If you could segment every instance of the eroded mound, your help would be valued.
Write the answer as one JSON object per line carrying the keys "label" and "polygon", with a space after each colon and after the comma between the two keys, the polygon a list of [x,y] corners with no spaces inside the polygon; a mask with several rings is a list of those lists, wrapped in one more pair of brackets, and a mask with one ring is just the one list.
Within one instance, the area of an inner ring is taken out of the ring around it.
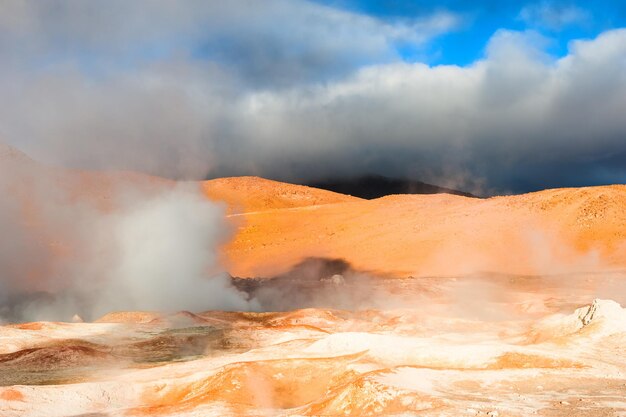
{"label": "eroded mound", "polygon": [[591,304],[578,308],[573,314],[567,315],[557,315],[549,317],[539,322],[532,330],[530,334],[530,338],[533,342],[546,341],[573,342],[591,337],[596,338],[626,332],[626,311],[616,302],[612,300],[605,300],[595,299]]}

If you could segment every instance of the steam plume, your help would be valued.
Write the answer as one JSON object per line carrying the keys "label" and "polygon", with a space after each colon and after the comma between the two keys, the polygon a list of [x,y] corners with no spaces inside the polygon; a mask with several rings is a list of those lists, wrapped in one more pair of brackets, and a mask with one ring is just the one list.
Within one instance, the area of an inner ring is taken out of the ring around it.
{"label": "steam plume", "polygon": [[[5,151],[0,172],[0,189],[5,197],[0,202],[0,228],[3,238],[0,242],[0,316],[6,320],[69,319],[77,313],[86,318],[92,318],[113,310],[181,310],[230,309],[245,310],[251,307],[242,295],[231,285],[228,276],[220,272],[215,249],[230,235],[222,207],[202,196],[196,184],[173,184],[164,182],[150,189],[132,182],[113,183],[112,188],[106,192],[102,190],[77,189],[81,173],[71,173],[40,166],[14,151]],[[91,187],[104,184],[107,176],[103,174]]]}

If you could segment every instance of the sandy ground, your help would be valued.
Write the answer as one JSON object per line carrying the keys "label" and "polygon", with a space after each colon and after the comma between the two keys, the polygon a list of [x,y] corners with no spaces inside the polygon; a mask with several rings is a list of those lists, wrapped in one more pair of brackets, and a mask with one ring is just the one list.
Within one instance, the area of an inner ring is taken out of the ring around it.
{"label": "sandy ground", "polygon": [[[459,301],[457,296],[467,288],[461,279],[440,279],[425,293],[409,282],[389,281],[376,295],[388,303],[388,308],[349,310],[318,308],[269,313],[205,312],[196,314],[112,313],[93,323],[29,323],[0,327],[0,407],[2,417],[45,416],[362,416],[393,415],[448,416],[626,416],[626,310],[612,300],[594,300],[581,304],[590,291],[581,287],[566,296],[563,283],[553,279],[543,292],[534,291],[531,278],[470,278],[473,287],[488,295]],[[350,284],[319,283],[334,286],[335,292],[352,292]],[[610,278],[595,277],[596,283]],[[624,280],[623,274],[611,278]]]}
{"label": "sandy ground", "polygon": [[342,258],[357,269],[380,275],[409,276],[439,276],[462,275],[485,271],[501,273],[534,275],[626,268],[626,185],[611,186],[548,190],[530,194],[479,199],[448,195],[397,195],[369,200],[248,213],[233,217],[240,223],[235,239],[225,248],[230,260],[229,269],[232,275],[245,277],[270,276],[282,273],[308,257]]}
{"label": "sandy ground", "polygon": [[[446,195],[391,196],[367,201],[320,190],[249,177],[214,180],[196,184],[208,198],[223,202],[235,232],[231,241],[221,248],[234,284],[256,300],[266,313],[222,312],[116,312],[91,323],[35,322],[0,326],[0,417],[81,416],[366,416],[389,415],[450,416],[626,416],[626,311],[620,305],[626,305],[626,186],[549,190],[524,195],[477,199]],[[45,186],[60,187],[78,204],[88,203],[105,212],[115,209],[115,198],[126,185],[147,195],[173,186],[173,182],[131,173],[92,173],[65,171],[39,165],[20,153],[0,148],[0,160],[15,165],[10,173],[25,173],[8,191],[19,200],[29,227],[38,228],[38,205],[30,191],[45,177]],[[60,239],[43,233],[42,239]]]}
{"label": "sandy ground", "polygon": [[361,201],[361,199],[320,189],[274,181],[258,177],[231,177],[209,180],[201,183],[202,189],[206,196],[213,200],[225,202],[232,214],[255,212],[276,209],[303,207],[337,203]]}

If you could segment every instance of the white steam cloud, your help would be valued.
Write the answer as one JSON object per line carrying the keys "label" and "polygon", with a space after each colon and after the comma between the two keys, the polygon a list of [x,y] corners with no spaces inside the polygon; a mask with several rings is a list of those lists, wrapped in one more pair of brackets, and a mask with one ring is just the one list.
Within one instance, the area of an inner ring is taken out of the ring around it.
{"label": "white steam cloud", "polygon": [[242,298],[241,294],[231,286],[229,276],[217,270],[217,246],[225,239],[224,213],[222,208],[201,195],[196,187],[180,185],[170,191],[137,203],[103,220],[101,235],[105,236],[101,244],[105,247],[112,244],[113,252],[113,263],[107,271],[110,275],[102,290],[103,296],[100,302],[99,311],[104,312],[111,309],[159,310],[172,310],[187,309],[197,311],[215,308],[230,310],[246,310],[250,307]]}
{"label": "white steam cloud", "polygon": [[[230,310],[247,310],[256,307],[231,285],[230,278],[220,267],[217,255],[218,247],[230,237],[231,230],[226,223],[223,207],[209,200],[201,194],[198,184],[188,183],[175,184],[146,177],[134,181],[120,174],[70,172],[41,166],[14,151],[5,151],[0,153],[0,190],[4,197],[0,203],[0,317],[6,320],[68,320],[76,313],[90,320],[113,310],[156,310],[160,311],[221,309]],[[149,181],[159,181],[150,186]]]}

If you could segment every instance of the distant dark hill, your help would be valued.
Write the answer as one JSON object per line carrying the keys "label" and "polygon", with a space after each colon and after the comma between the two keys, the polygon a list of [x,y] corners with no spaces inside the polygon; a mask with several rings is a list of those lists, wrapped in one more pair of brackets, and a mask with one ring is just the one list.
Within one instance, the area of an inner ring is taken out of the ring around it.
{"label": "distant dark hill", "polygon": [[375,175],[370,175],[356,178],[342,179],[332,179],[313,182],[305,184],[309,186],[367,199],[373,199],[393,194],[434,194],[445,193],[470,197],[476,197],[469,193],[453,189],[451,189],[413,180],[398,179]]}

